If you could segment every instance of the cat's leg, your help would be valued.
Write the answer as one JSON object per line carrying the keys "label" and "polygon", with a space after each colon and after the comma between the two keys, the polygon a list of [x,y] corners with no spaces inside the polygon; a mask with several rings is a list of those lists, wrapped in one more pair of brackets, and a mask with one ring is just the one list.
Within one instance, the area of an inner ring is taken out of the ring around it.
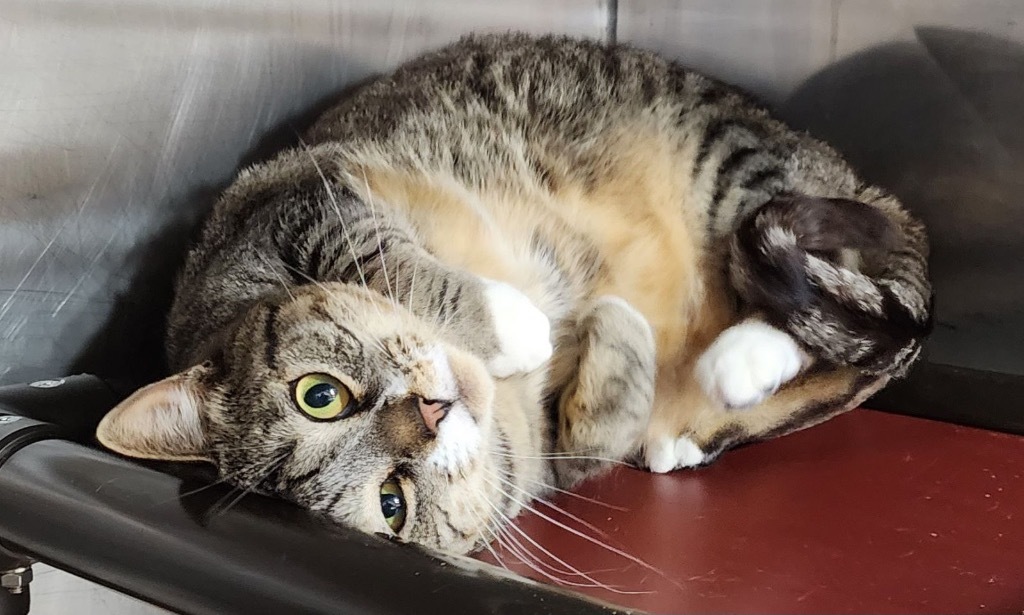
{"label": "cat's leg", "polygon": [[[918,355],[922,341],[930,329],[931,300],[923,232],[894,202],[882,201],[873,205],[836,199],[791,197],[773,200],[740,224],[731,246],[730,285],[748,316],[740,322],[724,328],[700,353],[668,367],[668,375],[659,374],[658,402],[645,441],[644,460],[652,470],[663,471],[706,463],[725,450],[742,443],[770,438],[807,427],[859,405],[892,378],[901,376]],[[671,382],[678,388],[662,390],[661,382]]]}
{"label": "cat's leg", "polygon": [[559,405],[559,420],[554,467],[558,485],[566,488],[624,458],[634,450],[648,423],[653,401],[655,380],[655,342],[650,328],[643,316],[622,299],[612,296],[597,298],[581,315],[576,328],[579,348],[578,368],[573,380],[563,391]]}
{"label": "cat's leg", "polygon": [[300,273],[307,281],[352,283],[370,288],[438,328],[454,342],[483,359],[493,376],[502,377],[532,371],[546,362],[552,355],[551,327],[548,318],[525,294],[505,283],[481,278],[467,271],[446,265],[424,249],[415,232],[399,215],[380,202],[371,207],[353,195],[345,194],[336,199],[337,213],[320,214],[313,224],[299,220],[281,227],[281,236],[277,241],[282,259],[291,271]]}
{"label": "cat's leg", "polygon": [[[760,377],[748,362],[725,380],[717,379],[710,383],[701,383],[696,375],[690,381],[678,383],[686,388],[669,392],[660,390],[639,461],[654,472],[667,472],[677,469],[707,465],[727,450],[746,443],[774,438],[815,425],[858,406],[890,380],[888,375],[868,375],[853,367],[813,368],[795,378],[759,403],[741,409],[727,407],[719,398],[733,394],[728,383],[740,381],[740,393],[745,394],[749,389],[746,382]],[[718,389],[710,394],[703,389],[704,385]]]}

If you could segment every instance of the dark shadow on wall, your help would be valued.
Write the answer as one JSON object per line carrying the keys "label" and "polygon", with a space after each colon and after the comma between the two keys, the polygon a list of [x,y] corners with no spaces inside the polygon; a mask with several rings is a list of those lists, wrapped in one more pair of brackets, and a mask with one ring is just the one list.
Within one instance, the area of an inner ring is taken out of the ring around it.
{"label": "dark shadow on wall", "polygon": [[[167,314],[173,298],[174,280],[183,263],[188,246],[197,239],[201,224],[227,184],[218,186],[204,186],[191,191],[187,196],[158,206],[159,211],[178,212],[147,239],[139,239],[137,246],[124,257],[124,270],[133,274],[126,292],[117,297],[106,321],[72,363],[71,373],[90,373],[122,383],[132,389],[168,375],[163,342]],[[372,77],[357,82],[312,104],[308,110],[286,119],[265,134],[254,147],[241,156],[240,169],[269,159],[284,149],[300,144],[300,135],[323,113],[370,81]]]}
{"label": "dark shadow on wall", "polygon": [[919,29],[919,43],[899,43],[871,49],[830,66],[803,83],[780,110],[786,120],[833,144],[871,181],[894,191],[928,226],[932,242],[932,271],[938,297],[937,329],[928,351],[932,362],[1024,375],[1024,256],[1024,210],[1020,198],[1024,184],[1024,46],[982,34],[942,29]]}
{"label": "dark shadow on wall", "polygon": [[[871,49],[829,66],[803,83],[779,110],[784,119],[833,144],[871,181],[894,191],[928,226],[932,242],[931,267],[937,298],[937,328],[926,349],[926,359],[905,383],[895,386],[875,400],[877,404],[914,413],[1021,431],[1024,423],[1011,417],[1020,400],[1005,400],[999,408],[974,406],[983,402],[980,392],[997,380],[1018,391],[1024,370],[1024,189],[1024,46],[985,34],[948,29],[917,29],[918,42],[897,43]],[[985,405],[994,402],[991,392],[983,397]]]}

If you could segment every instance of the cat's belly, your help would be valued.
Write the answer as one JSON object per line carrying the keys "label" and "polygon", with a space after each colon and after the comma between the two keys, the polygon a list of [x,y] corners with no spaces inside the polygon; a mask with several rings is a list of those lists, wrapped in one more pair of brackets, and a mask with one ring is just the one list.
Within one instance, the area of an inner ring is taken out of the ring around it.
{"label": "cat's belly", "polygon": [[[367,172],[371,190],[392,205],[403,208],[430,250],[443,261],[485,277],[509,282],[524,292],[555,322],[570,320],[585,301],[600,295],[614,294],[628,301],[646,317],[654,332],[661,361],[676,357],[689,345],[688,340],[706,326],[718,327],[716,315],[725,307],[713,291],[718,282],[708,275],[720,269],[704,262],[704,225],[681,162],[666,154],[664,145],[637,142],[625,152],[636,152],[628,164],[607,166],[600,182],[580,185],[562,181],[554,191],[527,186],[486,192],[471,190],[449,176],[430,177],[390,169]],[[650,156],[651,149],[666,155]]]}

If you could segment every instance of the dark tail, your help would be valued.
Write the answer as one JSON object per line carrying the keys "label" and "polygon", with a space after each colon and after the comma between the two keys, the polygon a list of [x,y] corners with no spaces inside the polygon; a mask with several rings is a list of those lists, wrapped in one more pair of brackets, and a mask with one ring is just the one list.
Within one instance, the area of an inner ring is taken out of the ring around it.
{"label": "dark tail", "polygon": [[775,325],[788,331],[817,358],[836,364],[854,366],[869,374],[902,375],[918,355],[921,341],[931,332],[933,299],[927,269],[927,240],[923,226],[907,214],[894,199],[883,198],[872,204],[846,199],[799,196],[776,197],[741,222],[731,244],[730,278],[741,299]]}

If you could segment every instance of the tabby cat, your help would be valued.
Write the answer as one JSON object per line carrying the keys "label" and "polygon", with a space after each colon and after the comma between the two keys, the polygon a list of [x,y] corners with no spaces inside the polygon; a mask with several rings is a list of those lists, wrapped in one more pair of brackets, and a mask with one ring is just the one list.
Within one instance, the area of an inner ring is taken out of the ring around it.
{"label": "tabby cat", "polygon": [[364,88],[318,119],[298,146],[241,173],[219,200],[184,265],[169,318],[167,350],[175,375],[143,388],[110,412],[98,428],[98,440],[114,451],[139,458],[212,461],[223,477],[241,488],[283,498],[360,529],[460,554],[480,548],[531,499],[554,487],[566,488],[622,459],[660,473],[707,464],[728,448],[802,429],[856,406],[912,364],[931,325],[926,232],[889,193],[863,182],[832,148],[782,124],[745,94],[646,51],[555,36],[472,35],[409,63]]}

